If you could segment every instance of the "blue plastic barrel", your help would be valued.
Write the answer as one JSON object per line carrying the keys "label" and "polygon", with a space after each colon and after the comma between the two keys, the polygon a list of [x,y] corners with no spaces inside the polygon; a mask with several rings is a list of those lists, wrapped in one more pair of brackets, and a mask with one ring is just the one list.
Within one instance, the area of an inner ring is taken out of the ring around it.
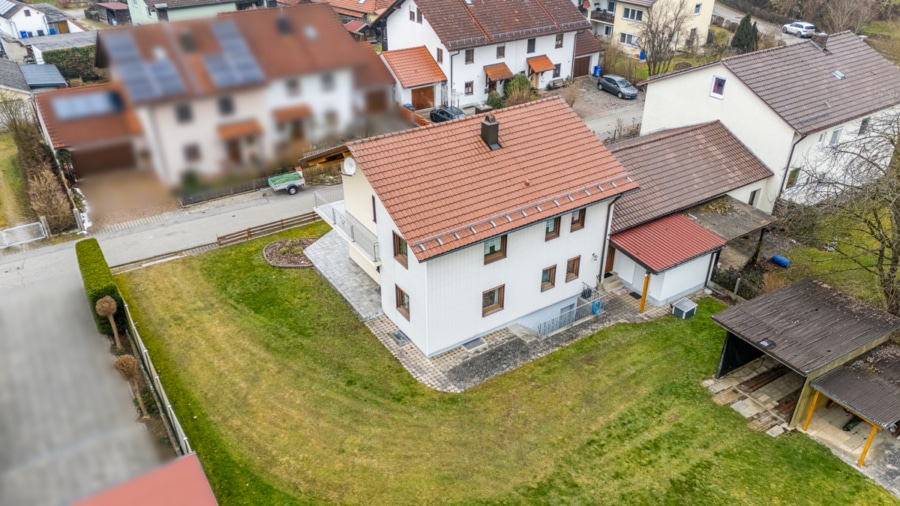
{"label": "blue plastic barrel", "polygon": [[409,110],[413,111],[415,110],[412,104],[404,104],[403,107],[407,108]]}
{"label": "blue plastic barrel", "polygon": [[644,61],[646,60],[646,56],[645,51],[641,50],[639,56],[640,61]]}
{"label": "blue plastic barrel", "polygon": [[599,77],[601,74],[602,68],[603,67],[599,65],[595,65],[593,69],[593,77]]}
{"label": "blue plastic barrel", "polygon": [[791,261],[787,258],[781,255],[776,254],[770,259],[773,263],[781,267],[786,268],[790,265]]}

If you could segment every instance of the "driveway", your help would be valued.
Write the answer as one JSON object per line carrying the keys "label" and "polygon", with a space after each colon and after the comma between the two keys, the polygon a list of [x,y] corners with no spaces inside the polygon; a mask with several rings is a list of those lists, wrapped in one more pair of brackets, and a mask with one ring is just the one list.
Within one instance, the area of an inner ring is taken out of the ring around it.
{"label": "driveway", "polygon": [[[599,138],[604,141],[612,137],[618,127],[632,127],[639,126],[643,114],[645,94],[640,92],[637,99],[631,100],[620,99],[612,94],[599,90],[596,83],[598,79],[587,76],[577,78],[574,84],[579,89],[578,96],[572,108],[578,115]],[[562,95],[564,90],[555,90],[551,92],[545,92],[544,96]]]}
{"label": "driveway", "polygon": [[[795,36],[782,33],[781,26],[756,18],[750,18],[757,23],[758,29],[763,33],[771,34],[778,40],[782,40],[788,45],[796,44],[806,40]],[[716,2],[714,6],[713,15],[721,17],[728,21],[739,23],[746,14]]]}

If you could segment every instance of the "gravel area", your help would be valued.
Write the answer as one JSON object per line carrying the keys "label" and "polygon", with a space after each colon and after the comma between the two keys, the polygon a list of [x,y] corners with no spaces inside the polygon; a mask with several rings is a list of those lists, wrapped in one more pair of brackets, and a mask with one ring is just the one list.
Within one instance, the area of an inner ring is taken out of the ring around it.
{"label": "gravel area", "polygon": [[[579,90],[573,109],[597,135],[602,141],[611,138],[619,124],[626,127],[639,125],[642,120],[645,96],[644,92],[639,92],[637,99],[631,100],[620,99],[616,96],[598,89],[596,77],[585,76],[576,79],[574,84]],[[561,89],[548,92],[541,92],[546,96],[562,95],[566,90]]]}

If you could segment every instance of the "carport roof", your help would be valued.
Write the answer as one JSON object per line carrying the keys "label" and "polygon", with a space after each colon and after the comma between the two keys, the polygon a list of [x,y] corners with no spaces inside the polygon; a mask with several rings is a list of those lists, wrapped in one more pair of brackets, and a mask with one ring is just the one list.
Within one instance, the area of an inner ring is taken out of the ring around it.
{"label": "carport roof", "polygon": [[864,355],[813,380],[812,387],[870,421],[885,429],[900,420],[900,345],[888,342],[870,351]]}
{"label": "carport roof", "polygon": [[712,319],[732,333],[804,376],[813,372],[900,329],[900,318],[862,302],[817,280],[807,279],[762,295],[713,315]]}
{"label": "carport roof", "polygon": [[662,272],[714,251],[722,249],[725,245],[725,241],[683,215],[676,213],[611,236],[610,240],[615,247],[655,274]]}

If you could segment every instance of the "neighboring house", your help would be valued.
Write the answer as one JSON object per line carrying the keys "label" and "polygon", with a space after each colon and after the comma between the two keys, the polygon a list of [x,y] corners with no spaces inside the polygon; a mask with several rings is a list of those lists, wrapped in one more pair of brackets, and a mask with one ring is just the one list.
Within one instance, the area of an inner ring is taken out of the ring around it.
{"label": "neighboring house", "polygon": [[2,95],[2,100],[13,99],[29,100],[32,92],[27,80],[18,63],[5,59],[0,59],[0,95]]}
{"label": "neighboring house", "polygon": [[574,309],[582,294],[591,294],[600,272],[613,205],[617,198],[638,186],[616,159],[560,97],[555,97],[496,111],[493,115],[480,115],[352,142],[345,146],[343,185],[344,201],[318,205],[317,212],[349,242],[349,257],[380,285],[383,312],[426,356],[432,357],[491,332],[517,323],[533,329]]}
{"label": "neighboring house", "polygon": [[169,0],[165,1],[151,0],[128,0],[129,16],[133,25],[140,25],[157,23],[161,21],[174,21],[207,18],[213,17],[220,13],[275,6],[275,2],[270,0]]}
{"label": "neighboring house", "polygon": [[384,14],[387,30],[383,42],[383,49],[392,51],[424,46],[449,80],[435,99],[436,104],[464,107],[484,103],[490,91],[495,90],[502,94],[503,82],[519,72],[528,75],[534,87],[543,88],[555,77],[570,78],[573,74],[576,34],[591,27],[570,0],[533,0],[513,3],[496,0],[399,0]]}
{"label": "neighboring house", "polygon": [[86,31],[85,27],[69,16],[63,11],[53,5],[45,3],[27,4],[44,13],[46,22],[49,29],[47,34],[51,35],[82,32]]}
{"label": "neighboring house", "polygon": [[440,67],[434,60],[425,46],[381,52],[381,57],[387,65],[396,82],[394,99],[401,104],[411,104],[414,110],[428,109],[440,104],[436,100],[440,95],[442,87],[446,85],[447,79]]}
{"label": "neighboring house", "polygon": [[[632,50],[639,57],[638,40],[642,31],[643,22],[651,10],[665,4],[665,8],[675,10],[683,0],[574,0],[591,24],[593,33],[604,37],[609,41],[618,41],[625,50]],[[686,7],[688,16],[681,39],[678,43],[678,49],[690,45],[697,47],[706,43],[714,7],[715,0],[686,0]]]}
{"label": "neighboring house", "polygon": [[130,12],[128,4],[120,2],[95,3],[97,13],[97,17],[100,22],[115,26],[118,25],[131,24]]}
{"label": "neighboring house", "polygon": [[[656,77],[649,81],[641,129],[642,134],[659,130],[719,120],[758,158],[775,174],[762,196],[761,209],[771,212],[779,195],[791,199],[791,188],[803,182],[799,177],[802,168],[816,168],[822,157],[823,147],[853,138],[866,130],[872,117],[894,111],[900,102],[900,70],[851,32],[838,34],[793,45],[726,58],[718,62]],[[818,167],[817,170],[840,170]]]}
{"label": "neighboring house", "polygon": [[[385,29],[385,20],[381,17],[396,0],[313,0],[317,3],[328,3],[340,17],[350,31],[359,36],[358,40],[367,40],[371,42],[382,42]],[[295,0],[279,0],[279,4],[283,3],[290,4]]]}
{"label": "neighboring house", "polygon": [[36,64],[32,65],[25,65],[21,66],[21,71],[28,85],[33,92],[38,92],[67,87],[68,85],[58,69],[55,65],[47,65]]}
{"label": "neighboring house", "polygon": [[[631,291],[642,295],[643,299],[655,305],[664,305],[706,286],[717,262],[718,254],[728,241],[755,231],[773,220],[759,208],[767,181],[773,177],[772,172],[744,146],[719,121],[695,126],[663,131],[621,142],[610,148],[613,154],[640,184],[640,189],[622,197],[617,203],[611,226],[610,244],[603,272],[605,285],[619,280]],[[728,196],[715,210],[716,219],[704,220],[703,204]]]}
{"label": "neighboring house", "polygon": [[25,47],[29,54],[33,59],[35,64],[44,64],[43,53],[49,51],[92,46],[96,45],[97,35],[97,31],[85,31],[49,36],[29,38],[19,40],[18,42]]}
{"label": "neighboring house", "polygon": [[599,40],[589,31],[583,31],[576,34],[573,72],[573,76],[578,77],[592,75],[594,67],[600,64],[600,53],[603,49]]}
{"label": "neighboring house", "polygon": [[[202,178],[217,178],[224,174],[257,175],[261,170],[294,163],[312,142],[340,137],[372,115],[388,110],[392,80],[375,52],[352,39],[329,6],[309,4],[289,8],[254,10],[207,19],[140,26],[100,31],[97,49],[97,67],[107,67],[120,95],[121,108],[138,119],[142,140],[133,144],[129,165],[152,167],[164,182],[176,186],[189,171]],[[66,120],[49,114],[47,105],[38,105],[46,128],[52,131]],[[75,159],[73,168],[78,178],[104,168],[90,164],[79,165]],[[48,92],[42,104],[51,104],[58,92]]]}
{"label": "neighboring house", "polygon": [[30,5],[24,4],[14,0],[0,0],[0,32],[12,38],[19,39],[23,39],[29,37],[51,35],[50,30],[45,14],[41,11]]}

